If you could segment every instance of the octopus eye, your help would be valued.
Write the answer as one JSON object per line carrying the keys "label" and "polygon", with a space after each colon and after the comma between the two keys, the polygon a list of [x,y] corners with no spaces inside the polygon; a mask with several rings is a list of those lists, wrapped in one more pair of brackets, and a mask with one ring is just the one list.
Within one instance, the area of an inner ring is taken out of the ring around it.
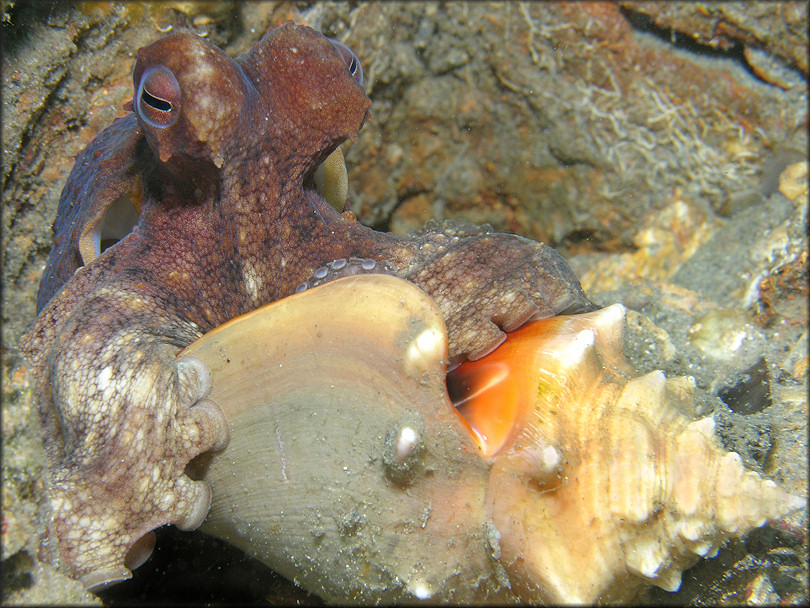
{"label": "octopus eye", "polygon": [[140,80],[137,93],[137,113],[146,123],[156,128],[166,128],[173,124],[179,115],[180,89],[177,81],[171,70],[163,66],[154,66],[145,71]]}
{"label": "octopus eye", "polygon": [[362,87],[363,83],[363,70],[358,58],[352,50],[345,44],[337,40],[329,39],[346,65],[349,72]]}

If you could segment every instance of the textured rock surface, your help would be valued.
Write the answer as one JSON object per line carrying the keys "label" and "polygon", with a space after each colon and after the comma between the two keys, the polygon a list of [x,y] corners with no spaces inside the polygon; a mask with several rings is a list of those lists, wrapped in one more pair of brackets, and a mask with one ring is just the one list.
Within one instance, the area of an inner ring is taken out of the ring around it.
{"label": "textured rock surface", "polygon": [[628,13],[648,16],[658,27],[666,28],[697,42],[723,51],[735,48],[743,53],[758,76],[767,80],[768,73],[760,73],[756,59],[750,60],[751,54],[762,50],[769,58],[772,69],[789,66],[797,68],[808,76],[808,59],[804,49],[807,44],[807,4],[802,2],[752,3],[731,2],[725,3],[706,3],[700,4],[680,2],[665,3],[659,2],[622,2],[622,8]]}
{"label": "textured rock surface", "polygon": [[[130,95],[134,51],[171,26],[186,24],[237,55],[272,26],[292,16],[350,44],[364,64],[373,117],[347,152],[352,207],[366,224],[406,233],[430,218],[463,217],[544,241],[566,252],[593,298],[603,304],[620,301],[632,311],[628,346],[639,369],[662,367],[668,375],[690,374],[713,395],[703,406],[724,416],[719,428],[727,445],[794,493],[806,492],[807,346],[807,40],[805,3],[680,5],[542,4],[283,4],[258,2],[235,5],[204,3],[15,5],[4,27],[3,102],[3,451],[3,602],[84,602],[93,598],[36,563],[36,503],[41,452],[26,371],[16,353],[18,337],[34,318],[36,288],[51,241],[50,228],[62,186],[78,152],[121,112]],[[640,600],[675,603],[807,601],[807,516],[798,513],[776,526],[768,526],[686,573],[679,594],[651,591]],[[135,597],[160,602],[168,591],[245,600],[292,601],[302,594],[265,578],[259,566],[209,540],[166,530],[158,540],[158,551],[133,581],[106,592],[109,603]],[[753,401],[763,401],[749,378],[762,357],[771,405],[748,415],[733,412],[718,396],[731,386],[749,382]]]}

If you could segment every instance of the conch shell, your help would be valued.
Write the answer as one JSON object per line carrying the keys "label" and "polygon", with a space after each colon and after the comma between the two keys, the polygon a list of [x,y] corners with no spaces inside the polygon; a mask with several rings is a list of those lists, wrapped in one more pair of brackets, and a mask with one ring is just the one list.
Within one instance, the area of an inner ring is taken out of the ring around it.
{"label": "conch shell", "polygon": [[223,407],[230,424],[230,445],[220,453],[203,455],[191,464],[192,475],[212,483],[214,499],[203,530],[230,542],[327,601],[585,602],[629,599],[641,583],[677,590],[683,568],[714,552],[727,537],[741,535],[806,503],[742,467],[738,454],[725,452],[714,436],[712,418],[690,421],[679,407],[692,396],[693,382],[685,378],[666,379],[660,371],[634,378],[625,371],[621,350],[624,308],[617,304],[593,313],[534,321],[514,332],[491,355],[446,374],[447,337],[441,314],[430,298],[412,284],[389,275],[350,276],[295,295],[237,318],[206,335],[180,354],[201,357],[214,371],[212,397]]}

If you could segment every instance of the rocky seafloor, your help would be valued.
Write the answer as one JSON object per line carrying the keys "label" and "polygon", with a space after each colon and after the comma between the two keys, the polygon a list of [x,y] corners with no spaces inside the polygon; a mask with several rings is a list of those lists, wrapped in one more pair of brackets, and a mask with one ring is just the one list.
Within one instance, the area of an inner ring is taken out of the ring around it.
{"label": "rocky seafloor", "polygon": [[[603,305],[621,301],[628,309],[627,356],[640,372],[662,368],[668,376],[692,375],[702,392],[698,415],[714,412],[723,445],[740,453],[746,464],[796,493],[807,496],[808,282],[807,3],[320,3],[102,2],[26,4],[3,1],[3,440],[2,601],[9,604],[101,601],[36,559],[41,530],[36,518],[36,500],[41,496],[43,456],[27,370],[17,348],[19,337],[34,319],[36,289],[52,239],[50,228],[61,190],[78,152],[118,115],[132,95],[131,73],[135,50],[176,27],[191,27],[236,56],[271,27],[293,17],[349,44],[363,63],[373,114],[356,143],[346,145],[352,208],[366,225],[405,234],[431,219],[463,218],[546,242],[568,257],[592,299]],[[253,561],[201,534],[159,530],[157,551],[132,579],[99,594],[104,603],[194,601],[281,604],[313,600]],[[805,603],[808,595],[806,510],[755,531],[687,571],[677,594],[650,588],[637,597],[639,603]]]}

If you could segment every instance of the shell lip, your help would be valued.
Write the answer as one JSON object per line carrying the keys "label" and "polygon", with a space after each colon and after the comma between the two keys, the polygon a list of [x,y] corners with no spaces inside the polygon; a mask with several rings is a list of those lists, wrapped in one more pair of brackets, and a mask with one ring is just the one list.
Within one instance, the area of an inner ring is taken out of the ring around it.
{"label": "shell lip", "polygon": [[598,311],[530,320],[506,334],[503,342],[483,357],[466,361],[447,372],[446,381],[448,395],[471,437],[485,457],[495,457],[509,449],[523,433],[534,413],[538,398],[559,390],[553,387],[570,384],[591,359],[603,363],[604,357],[618,356],[627,310],[620,304],[614,304]]}

